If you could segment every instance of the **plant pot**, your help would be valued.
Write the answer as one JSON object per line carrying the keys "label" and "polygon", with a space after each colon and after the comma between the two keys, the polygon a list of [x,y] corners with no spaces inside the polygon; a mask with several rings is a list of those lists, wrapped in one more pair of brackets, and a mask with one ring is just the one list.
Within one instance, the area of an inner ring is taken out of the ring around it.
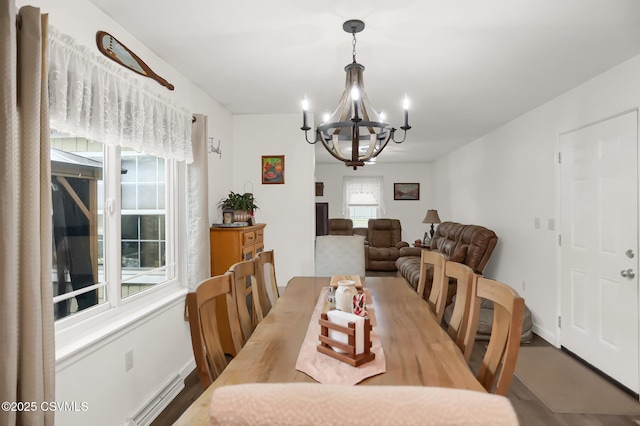
{"label": "plant pot", "polygon": [[235,210],[233,216],[234,223],[235,222],[248,222],[249,218],[250,218],[250,214],[245,211],[239,210]]}

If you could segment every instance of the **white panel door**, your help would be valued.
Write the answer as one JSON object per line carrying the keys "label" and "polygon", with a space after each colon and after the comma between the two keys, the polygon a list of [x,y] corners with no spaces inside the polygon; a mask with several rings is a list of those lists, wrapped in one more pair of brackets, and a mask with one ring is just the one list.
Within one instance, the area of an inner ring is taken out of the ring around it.
{"label": "white panel door", "polygon": [[633,391],[638,393],[638,327],[639,323],[638,300],[638,193],[637,112],[633,111],[563,135],[560,139],[561,219],[561,345]]}

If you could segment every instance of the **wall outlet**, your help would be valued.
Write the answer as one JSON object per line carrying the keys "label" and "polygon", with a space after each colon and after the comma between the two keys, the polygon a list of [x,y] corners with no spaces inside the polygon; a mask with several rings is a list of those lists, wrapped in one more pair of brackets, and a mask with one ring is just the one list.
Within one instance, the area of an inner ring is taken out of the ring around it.
{"label": "wall outlet", "polygon": [[526,289],[526,282],[524,279],[522,282],[522,287],[523,293]]}
{"label": "wall outlet", "polygon": [[540,229],[540,218],[534,218],[534,228],[536,229]]}
{"label": "wall outlet", "polygon": [[128,371],[132,369],[133,367],[133,352],[134,351],[130,350],[125,353],[125,371]]}
{"label": "wall outlet", "polygon": [[548,219],[548,230],[552,231],[555,230],[555,223],[554,219]]}

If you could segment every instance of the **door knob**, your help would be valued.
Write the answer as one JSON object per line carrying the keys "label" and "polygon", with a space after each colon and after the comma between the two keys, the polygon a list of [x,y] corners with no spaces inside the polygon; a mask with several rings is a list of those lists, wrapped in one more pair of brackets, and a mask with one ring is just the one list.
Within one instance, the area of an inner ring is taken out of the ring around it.
{"label": "door knob", "polygon": [[635,255],[634,251],[630,249],[625,252],[625,253],[628,258],[633,258]]}
{"label": "door knob", "polygon": [[635,277],[635,273],[632,269],[628,269],[626,270],[622,270],[620,274],[622,275],[620,276],[627,278],[632,279]]}

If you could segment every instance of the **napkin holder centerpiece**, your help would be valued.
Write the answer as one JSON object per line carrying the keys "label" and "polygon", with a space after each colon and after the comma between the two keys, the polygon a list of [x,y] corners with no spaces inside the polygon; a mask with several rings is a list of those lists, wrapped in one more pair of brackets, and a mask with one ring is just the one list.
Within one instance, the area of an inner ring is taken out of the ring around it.
{"label": "napkin holder centerpiece", "polygon": [[[368,317],[364,319],[363,335],[364,351],[358,355],[356,352],[356,324],[350,321],[346,327],[329,321],[328,317],[326,313],[322,313],[319,321],[321,328],[319,339],[320,343],[317,347],[318,351],[324,354],[355,367],[362,365],[375,359],[375,353],[371,352],[372,345],[370,335],[372,328]],[[329,337],[330,330],[346,334],[348,343],[344,343]],[[336,347],[346,352],[344,353],[336,352],[332,347]]]}

